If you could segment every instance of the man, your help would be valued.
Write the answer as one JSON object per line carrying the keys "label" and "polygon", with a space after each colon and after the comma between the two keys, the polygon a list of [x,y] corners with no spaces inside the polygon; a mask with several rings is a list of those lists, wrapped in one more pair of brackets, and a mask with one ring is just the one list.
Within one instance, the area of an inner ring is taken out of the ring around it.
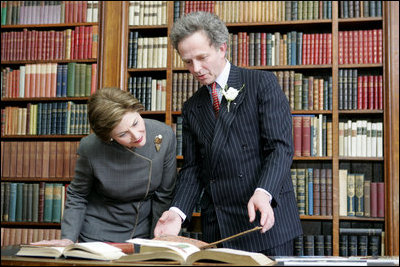
{"label": "man", "polygon": [[270,255],[293,255],[293,239],[302,233],[290,172],[293,154],[291,114],[289,104],[274,75],[266,71],[242,69],[232,65],[225,58],[227,49],[228,31],[225,24],[214,14],[203,12],[196,12],[187,15],[175,23],[170,35],[171,40],[190,72],[203,86],[185,103],[182,111],[183,123],[183,145],[184,165],[180,172],[176,193],[170,209],[164,213],[158,222],[154,232],[155,236],[166,234],[178,235],[182,223],[190,220],[195,203],[204,187],[204,192],[201,202],[201,214],[203,237],[204,241],[211,242],[261,225],[263,230],[223,243],[224,247],[260,252]]}

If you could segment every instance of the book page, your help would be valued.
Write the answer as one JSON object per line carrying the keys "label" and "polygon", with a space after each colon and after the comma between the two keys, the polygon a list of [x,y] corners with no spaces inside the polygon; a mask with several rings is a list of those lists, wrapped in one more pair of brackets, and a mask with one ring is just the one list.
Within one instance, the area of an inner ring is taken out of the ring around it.
{"label": "book page", "polygon": [[157,240],[144,239],[138,238],[134,238],[136,239],[132,239],[125,241],[132,243],[141,245],[141,252],[145,250],[150,253],[151,249],[146,249],[146,247],[150,247],[154,248],[154,251],[159,251],[159,248],[167,250],[171,250],[177,253],[185,260],[186,260],[189,255],[200,250],[200,249],[193,245],[188,243],[178,242],[163,241]]}

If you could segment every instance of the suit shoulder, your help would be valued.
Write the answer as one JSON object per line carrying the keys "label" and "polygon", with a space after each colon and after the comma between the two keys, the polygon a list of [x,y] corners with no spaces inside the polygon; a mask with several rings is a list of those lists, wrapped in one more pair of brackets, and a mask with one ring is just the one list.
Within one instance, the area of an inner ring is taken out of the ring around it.
{"label": "suit shoulder", "polygon": [[146,130],[148,132],[156,135],[160,134],[164,136],[171,136],[173,135],[173,131],[171,127],[168,125],[160,121],[152,119],[143,119],[145,120]]}
{"label": "suit shoulder", "polygon": [[97,137],[96,134],[93,133],[81,139],[80,144],[78,149],[78,153],[83,154],[91,153],[94,149],[101,147],[99,146],[107,145]]}

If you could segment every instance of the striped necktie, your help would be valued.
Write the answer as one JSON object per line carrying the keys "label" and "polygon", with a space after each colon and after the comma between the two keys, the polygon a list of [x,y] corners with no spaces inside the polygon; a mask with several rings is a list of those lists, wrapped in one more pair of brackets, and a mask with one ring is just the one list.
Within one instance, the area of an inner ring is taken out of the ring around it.
{"label": "striped necktie", "polygon": [[217,85],[215,81],[211,86],[212,90],[212,95],[213,107],[215,114],[216,117],[218,117],[219,110],[220,108],[220,104],[218,98],[218,96],[216,88]]}

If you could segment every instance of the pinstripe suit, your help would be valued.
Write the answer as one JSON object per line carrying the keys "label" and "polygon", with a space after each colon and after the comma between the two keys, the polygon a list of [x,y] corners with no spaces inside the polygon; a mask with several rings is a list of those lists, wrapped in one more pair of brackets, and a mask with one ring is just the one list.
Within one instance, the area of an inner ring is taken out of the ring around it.
{"label": "pinstripe suit", "polygon": [[230,112],[227,111],[227,101],[223,97],[218,119],[215,119],[209,92],[205,86],[201,87],[185,104],[182,111],[183,121],[183,151],[185,162],[180,172],[176,193],[172,205],[184,212],[189,220],[196,201],[202,189],[205,189],[201,204],[203,238],[208,243],[257,226],[260,220],[259,215],[253,223],[249,223],[247,204],[257,187],[263,188],[273,196],[272,205],[275,218],[275,225],[264,234],[258,232],[224,243],[225,247],[236,248],[251,251],[261,251],[279,245],[292,239],[302,233],[297,207],[290,175],[293,152],[292,135],[292,125],[289,105],[274,75],[269,72],[243,69],[232,65],[228,80],[228,86],[238,89],[244,84],[244,88],[230,105]]}

